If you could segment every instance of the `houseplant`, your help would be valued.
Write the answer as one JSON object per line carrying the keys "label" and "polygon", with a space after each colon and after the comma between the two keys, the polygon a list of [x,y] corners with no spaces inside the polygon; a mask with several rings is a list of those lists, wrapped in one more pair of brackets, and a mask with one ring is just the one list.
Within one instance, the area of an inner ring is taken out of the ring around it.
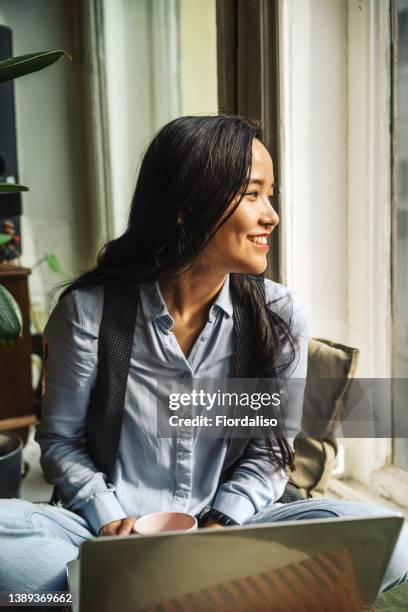
{"label": "houseplant", "polygon": [[[14,79],[43,69],[59,60],[61,57],[65,56],[71,59],[69,55],[63,50],[55,50],[51,51],[34,53],[7,59],[0,61],[0,83],[6,82]],[[0,284],[0,345],[7,349],[11,348],[17,339],[22,333],[22,319],[20,310],[15,300],[8,290]],[[0,183],[0,193],[9,193],[21,191],[27,191],[28,187],[22,185],[9,183]],[[0,244],[6,244],[10,237],[5,234],[0,234]]]}

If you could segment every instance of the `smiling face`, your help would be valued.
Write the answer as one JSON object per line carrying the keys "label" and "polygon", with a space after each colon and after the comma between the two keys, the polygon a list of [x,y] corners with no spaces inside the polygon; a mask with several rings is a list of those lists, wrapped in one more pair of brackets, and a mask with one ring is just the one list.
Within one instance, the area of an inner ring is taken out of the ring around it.
{"label": "smiling face", "polygon": [[[259,274],[265,271],[267,264],[267,259],[269,235],[278,224],[280,219],[270,203],[270,198],[273,194],[274,177],[272,160],[265,146],[258,140],[254,138],[252,148],[252,163],[249,184],[240,203],[234,212],[220,228],[202,252],[206,265],[218,269],[224,273],[233,272]],[[224,219],[236,205],[243,192],[239,191],[225,213]]]}

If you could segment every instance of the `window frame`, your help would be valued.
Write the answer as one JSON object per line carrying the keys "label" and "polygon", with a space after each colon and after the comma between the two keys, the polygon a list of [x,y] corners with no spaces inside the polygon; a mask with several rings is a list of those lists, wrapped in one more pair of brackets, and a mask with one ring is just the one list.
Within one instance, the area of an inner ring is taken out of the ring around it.
{"label": "window frame", "polygon": [[[397,199],[396,142],[393,120],[396,116],[396,102],[394,91],[396,73],[395,0],[385,3],[368,3],[364,4],[365,20],[361,14],[361,3],[349,0],[349,17],[348,24],[350,75],[349,82],[361,77],[363,86],[359,92],[349,88],[350,131],[349,148],[349,264],[365,254],[369,265],[367,271],[368,284],[364,285],[364,279],[357,269],[350,271],[349,298],[350,326],[360,326],[366,340],[360,347],[363,359],[358,372],[359,377],[391,377],[393,373],[393,317],[395,313],[395,289],[393,273],[396,253],[393,243],[395,231]],[[408,476],[408,471],[393,465],[393,438],[356,440],[349,442],[345,475],[349,493],[353,490],[366,491],[367,498],[374,495],[392,502],[402,508],[408,508]],[[364,222],[364,216],[370,222],[361,245],[352,239],[352,227]],[[365,97],[368,101],[368,120],[363,131],[356,129],[359,118],[358,108],[362,106]],[[369,163],[362,175],[357,160],[363,150],[364,142]],[[365,41],[368,52],[366,58],[357,52],[360,47],[359,39]],[[360,198],[362,189],[366,190],[366,197]],[[383,168],[389,168],[389,173],[383,172]],[[384,208],[384,201],[390,204]],[[362,200],[366,205],[361,208]]]}
{"label": "window frame", "polygon": [[[280,149],[279,126],[280,104],[279,87],[279,0],[216,0],[218,96],[219,112],[238,114],[260,122],[262,126],[264,140],[271,154],[274,167],[274,176],[277,187],[274,192],[273,206],[280,215]],[[273,233],[268,256],[267,277],[273,280],[282,282],[283,277],[281,263],[283,255],[284,226],[282,222]]]}
{"label": "window frame", "polygon": [[[391,72],[394,68],[390,55],[393,0],[385,2],[364,2],[360,0],[347,0],[345,7],[335,6],[325,25],[333,30],[333,41],[326,38],[325,45],[338,45],[332,57],[323,60],[336,67],[338,60],[347,62],[347,77],[341,95],[347,95],[344,110],[334,98],[336,92],[324,91],[327,110],[334,105],[343,114],[341,119],[347,127],[346,148],[346,170],[340,168],[333,175],[335,184],[346,175],[347,187],[344,208],[347,219],[345,242],[337,256],[346,260],[346,279],[327,279],[329,290],[334,287],[338,298],[345,301],[345,307],[327,311],[330,300],[320,303],[314,287],[309,282],[327,270],[327,265],[306,254],[311,245],[308,239],[314,224],[307,217],[314,213],[313,190],[308,189],[310,162],[303,169],[296,156],[301,148],[307,152],[312,132],[302,129],[295,101],[296,74],[302,74],[302,60],[305,74],[310,74],[310,56],[303,59],[294,45],[307,44],[307,38],[299,44],[294,23],[299,5],[293,1],[279,0],[280,57],[284,58],[280,68],[281,124],[282,159],[281,166],[285,188],[281,202],[282,215],[286,221],[283,239],[283,282],[296,290],[300,286],[300,295],[305,298],[310,317],[312,336],[337,335],[334,339],[361,349],[357,376],[364,378],[390,378],[392,374],[392,324],[393,302],[392,269],[392,232],[394,197],[392,166],[394,153],[391,130]],[[392,439],[349,439],[338,441],[346,448],[344,473],[333,479],[333,493],[339,483],[351,498],[353,489],[367,492],[366,500],[373,496],[393,500],[396,504],[408,507],[408,500],[401,495],[402,484],[408,489],[408,472],[392,465]],[[317,2],[301,6],[310,24],[318,22],[318,15],[324,7]],[[334,131],[331,142],[324,144],[333,160],[345,142]],[[318,105],[324,114],[319,91],[307,90],[305,94],[313,120],[313,108]],[[306,185],[303,201],[294,177]],[[304,237],[296,226],[305,223]],[[326,231],[323,223],[320,231]]]}
{"label": "window frame", "polygon": [[[398,288],[397,284],[398,280],[397,268],[398,264],[398,249],[396,245],[398,238],[398,220],[400,189],[399,162],[398,137],[397,135],[398,123],[398,52],[398,33],[399,29],[398,22],[398,0],[391,0],[391,117],[390,124],[392,144],[392,240],[394,247],[392,251],[392,309],[393,331],[393,344],[395,348],[393,351],[392,372],[398,377],[397,354],[397,338],[398,330],[395,322],[398,312],[397,306],[398,296]],[[402,472],[401,476],[408,472],[408,466],[401,468],[396,463],[396,441],[394,437],[392,442],[391,459],[391,463],[395,469]],[[405,438],[405,444],[408,444],[408,440]],[[408,2],[406,9],[408,14]]]}

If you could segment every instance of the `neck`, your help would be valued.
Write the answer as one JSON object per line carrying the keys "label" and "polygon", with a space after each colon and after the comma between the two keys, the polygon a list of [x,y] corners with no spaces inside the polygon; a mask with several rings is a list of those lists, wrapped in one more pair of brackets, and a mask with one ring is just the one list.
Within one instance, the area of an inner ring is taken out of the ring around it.
{"label": "neck", "polygon": [[163,298],[172,317],[186,321],[197,318],[204,319],[207,317],[212,304],[215,300],[226,279],[226,273],[201,269],[196,265],[174,276],[167,276],[159,282],[160,290]]}

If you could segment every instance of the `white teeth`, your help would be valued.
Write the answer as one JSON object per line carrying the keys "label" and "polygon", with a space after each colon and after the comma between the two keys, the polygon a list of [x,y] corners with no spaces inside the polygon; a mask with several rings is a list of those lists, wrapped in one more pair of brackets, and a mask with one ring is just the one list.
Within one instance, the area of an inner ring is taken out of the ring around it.
{"label": "white teeth", "polygon": [[249,236],[248,239],[253,242],[257,244],[260,244],[267,245],[267,237],[265,236]]}

